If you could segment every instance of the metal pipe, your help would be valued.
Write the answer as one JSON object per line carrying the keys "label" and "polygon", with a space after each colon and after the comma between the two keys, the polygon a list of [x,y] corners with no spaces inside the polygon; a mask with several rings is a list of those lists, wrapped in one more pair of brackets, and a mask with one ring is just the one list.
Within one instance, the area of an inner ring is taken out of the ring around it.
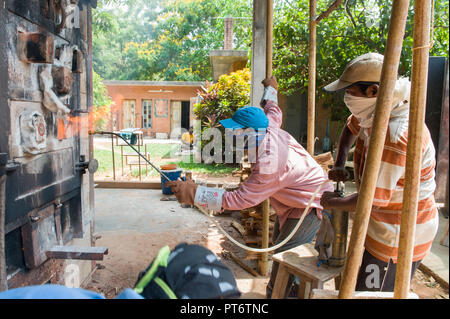
{"label": "metal pipe", "polygon": [[111,140],[112,154],[112,158],[113,174],[113,180],[117,179],[116,178],[115,173],[115,162],[114,141],[114,137],[115,136],[111,135]]}
{"label": "metal pipe", "polygon": [[96,132],[91,131],[88,133],[92,135],[95,134],[99,134],[103,135],[104,134],[110,134],[119,137],[129,146],[141,157],[150,165],[159,173],[165,178],[169,181],[171,181],[171,179],[166,176],[163,172],[152,163],[143,155],[135,148],[124,138],[119,134],[113,132],[101,131],[94,131]]}
{"label": "metal pipe", "polygon": [[[349,213],[346,211],[333,209],[331,212],[331,223],[333,227],[334,233],[334,237],[332,245],[332,255],[329,260],[329,265],[335,267],[340,267],[344,266],[346,257],[347,242],[348,230],[348,223]],[[341,181],[336,183],[335,193],[338,193],[342,198],[344,195],[344,189],[341,185]]]}
{"label": "metal pipe", "polygon": [[355,218],[350,239],[346,262],[341,282],[341,286],[339,292],[339,299],[345,299],[352,298],[355,288],[358,274],[362,259],[367,231],[380,165],[392,105],[394,88],[397,79],[398,69],[409,6],[409,0],[395,0],[393,2],[386,47],[380,82],[380,87],[376,103],[376,107],[365,166],[355,212]]}
{"label": "metal pipe", "polygon": [[422,138],[424,129],[427,89],[430,31],[431,9],[431,0],[421,0],[415,2],[414,10],[413,57],[410,100],[408,139],[406,158],[405,177],[405,184],[403,196],[398,254],[398,261],[395,280],[394,295],[394,299],[407,299],[410,288],[411,272],[414,247],[414,242],[417,214],[422,152]]}

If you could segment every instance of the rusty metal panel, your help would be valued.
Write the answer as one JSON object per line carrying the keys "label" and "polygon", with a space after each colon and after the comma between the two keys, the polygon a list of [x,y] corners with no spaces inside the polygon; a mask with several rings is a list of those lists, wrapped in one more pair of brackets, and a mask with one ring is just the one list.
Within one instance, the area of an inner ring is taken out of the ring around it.
{"label": "rusty metal panel", "polygon": [[[60,268],[57,263],[50,263],[45,252],[55,245],[65,245],[74,238],[84,238],[82,202],[82,191],[83,171],[77,168],[83,155],[80,148],[81,130],[80,108],[87,110],[92,100],[91,46],[91,7],[96,1],[80,0],[0,0],[0,42],[7,45],[0,46],[0,125],[0,153],[7,153],[6,202],[6,259],[10,287],[54,281]],[[84,25],[73,27],[74,20],[69,19],[74,14],[79,14]]]}
{"label": "rusty metal panel", "polygon": [[52,205],[44,209],[37,212],[31,216],[29,222],[22,226],[22,236],[24,251],[25,263],[28,268],[36,268],[47,260],[45,252],[53,246],[58,245],[58,241],[56,235],[54,210],[54,206]]}

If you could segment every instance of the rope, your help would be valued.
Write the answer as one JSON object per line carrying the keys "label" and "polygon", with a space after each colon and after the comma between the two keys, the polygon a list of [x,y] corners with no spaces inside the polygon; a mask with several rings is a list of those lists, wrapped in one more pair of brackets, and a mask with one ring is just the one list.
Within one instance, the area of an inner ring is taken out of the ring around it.
{"label": "rope", "polygon": [[248,251],[256,252],[260,253],[273,251],[285,245],[294,235],[297,231],[301,225],[305,217],[309,212],[312,202],[316,199],[317,195],[324,185],[332,181],[327,180],[322,182],[313,194],[310,200],[301,217],[293,230],[283,241],[276,245],[271,247],[265,248],[256,248],[247,246],[237,241],[222,228],[219,223],[214,220],[202,207],[196,205],[197,208],[215,224],[218,228],[231,242],[240,247]]}

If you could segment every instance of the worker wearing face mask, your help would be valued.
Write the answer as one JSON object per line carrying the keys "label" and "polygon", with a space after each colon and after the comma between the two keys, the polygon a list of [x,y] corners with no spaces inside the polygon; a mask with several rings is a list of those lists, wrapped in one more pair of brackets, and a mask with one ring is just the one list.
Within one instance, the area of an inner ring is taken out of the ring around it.
{"label": "worker wearing face mask", "polygon": [[[280,128],[282,121],[282,113],[277,104],[277,82],[275,77],[262,81],[265,89],[261,105],[263,109],[256,107],[245,107],[236,111],[231,119],[220,121],[226,129],[235,131],[238,139],[244,135],[244,147],[248,152],[251,165],[251,173],[248,179],[241,184],[240,188],[234,191],[227,192],[222,189],[199,186],[192,182],[183,182],[179,181],[166,183],[166,187],[171,187],[179,202],[199,205],[215,211],[230,210],[240,210],[258,205],[266,199],[270,197],[270,203],[277,215],[273,233],[273,243],[278,244],[292,232],[317,188],[327,180],[326,173],[307,151],[288,133]],[[316,198],[312,203],[312,208],[305,217],[300,227],[290,241],[274,252],[281,252],[312,241],[318,231],[322,217],[321,212],[320,197],[324,190],[333,191],[333,184],[329,183],[324,185]],[[273,263],[271,277],[267,287],[267,297],[270,299],[278,267],[278,263]],[[292,276],[290,283],[294,282]],[[286,289],[291,289],[289,284]]]}
{"label": "worker wearing face mask", "polygon": [[[381,162],[365,244],[365,250],[355,290],[393,291],[397,260],[403,195],[408,129],[410,82],[405,78],[400,78],[396,83],[388,127]],[[384,56],[376,53],[368,53],[356,58],[349,63],[339,79],[325,87],[325,91],[334,92],[345,90],[344,101],[351,113],[341,134],[334,167],[329,172],[329,179],[336,181],[346,181],[344,166],[350,149],[356,140],[354,155],[354,175],[358,191],[363,174],[369,143]],[[424,128],[423,135],[422,162],[419,197],[411,278],[422,260],[429,251],[438,226],[438,215],[434,198],[435,182],[435,151],[428,128]],[[342,209],[348,211],[355,211],[358,193],[345,197],[339,197],[334,193],[325,192],[322,197],[321,203],[325,209]]]}

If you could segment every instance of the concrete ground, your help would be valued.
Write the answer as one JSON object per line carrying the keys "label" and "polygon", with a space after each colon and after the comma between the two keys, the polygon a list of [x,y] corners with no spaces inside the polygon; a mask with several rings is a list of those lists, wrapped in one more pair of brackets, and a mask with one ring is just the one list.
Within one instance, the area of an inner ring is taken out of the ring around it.
{"label": "concrete ground", "polygon": [[[96,242],[96,246],[105,246],[109,248],[109,254],[100,262],[90,281],[83,287],[102,293],[108,298],[112,298],[125,288],[134,287],[138,274],[146,268],[156,255],[159,249],[166,245],[173,249],[178,243],[184,242],[202,245],[214,252],[234,273],[238,287],[244,299],[264,298],[268,277],[260,276],[254,277],[222,253],[226,251],[232,251],[243,260],[245,255],[244,251],[230,242],[207,217],[194,208],[183,208],[175,201],[160,201],[164,196],[160,190],[120,189],[95,189],[95,232],[99,237]],[[444,289],[430,276],[418,270],[411,283],[411,290],[418,294],[420,298],[448,298],[448,288]],[[222,227],[238,240],[242,242],[240,234],[229,224],[233,219],[238,220],[241,213],[236,212],[215,217]],[[311,245],[307,245],[304,250],[306,255],[316,254]],[[325,284],[325,289],[334,289],[334,282],[330,281]],[[243,261],[253,268],[256,269],[256,261]],[[447,249],[447,263],[446,270],[448,283],[448,247],[442,247]],[[345,191],[351,192],[353,187],[349,184]],[[445,260],[445,255],[438,255],[441,260]],[[349,229],[352,223],[351,219]]]}
{"label": "concrete ground", "polygon": [[424,271],[431,273],[442,281],[446,282],[447,288],[449,281],[449,247],[441,245],[440,243],[448,222],[448,219],[444,217],[442,213],[439,213],[440,220],[439,221],[439,227],[438,232],[433,242],[432,246],[431,251],[424,259],[421,266],[424,267]]}
{"label": "concrete ground", "polygon": [[[236,278],[239,290],[243,293],[242,298],[264,298],[268,277],[253,277],[230,259],[225,259],[221,252],[225,250],[244,256],[243,251],[228,242],[211,221],[196,209],[188,208],[182,208],[177,201],[160,201],[164,196],[160,190],[95,189],[96,216],[95,233],[101,236],[96,242],[96,246],[105,246],[109,248],[109,254],[99,263],[100,267],[93,275],[86,288],[103,293],[108,298],[112,298],[123,289],[129,287],[134,287],[139,272],[145,270],[156,255],[159,249],[166,245],[172,249],[179,243],[184,242],[203,245],[214,252],[233,272]],[[235,237],[239,239],[239,234],[228,224],[234,218],[230,215],[217,218],[223,227]],[[251,266],[257,266],[250,263],[246,262]]]}

